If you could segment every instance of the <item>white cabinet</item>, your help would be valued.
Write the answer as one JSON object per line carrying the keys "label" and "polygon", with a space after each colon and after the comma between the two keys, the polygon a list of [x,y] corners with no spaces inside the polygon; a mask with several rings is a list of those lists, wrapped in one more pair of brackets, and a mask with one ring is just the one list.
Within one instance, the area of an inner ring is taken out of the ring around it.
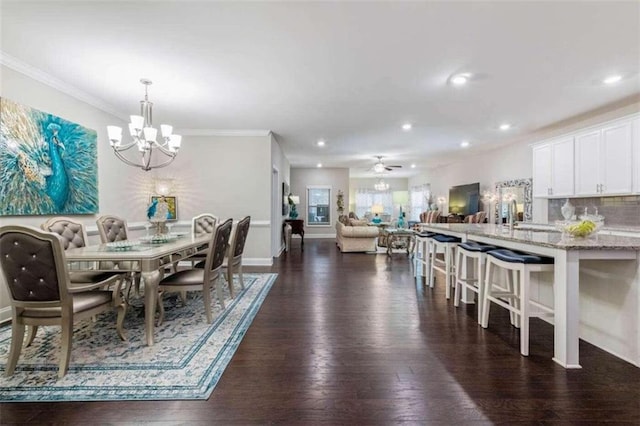
{"label": "white cabinet", "polygon": [[550,195],[551,183],[551,145],[547,143],[548,144],[538,145],[533,147],[533,177],[532,181],[533,187],[533,197],[547,197]]}
{"label": "white cabinet", "polygon": [[576,183],[575,194],[582,196],[599,196],[604,195],[627,194],[632,193],[633,171],[633,157],[631,123],[630,119],[610,124],[605,127],[578,134],[575,138],[575,149]]}
{"label": "white cabinet", "polygon": [[574,187],[574,167],[573,156],[574,152],[573,137],[556,140],[545,144],[538,145],[533,147],[533,197],[564,197],[573,195]]}

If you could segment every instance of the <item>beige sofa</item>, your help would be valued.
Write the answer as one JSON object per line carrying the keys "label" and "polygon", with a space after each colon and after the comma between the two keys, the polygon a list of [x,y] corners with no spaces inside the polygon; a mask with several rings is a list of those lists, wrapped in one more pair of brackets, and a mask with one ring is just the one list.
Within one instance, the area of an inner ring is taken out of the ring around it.
{"label": "beige sofa", "polygon": [[360,225],[354,226],[346,225],[338,220],[336,223],[336,241],[338,246],[342,252],[359,252],[376,251],[376,239],[378,236],[378,229],[376,226]]}

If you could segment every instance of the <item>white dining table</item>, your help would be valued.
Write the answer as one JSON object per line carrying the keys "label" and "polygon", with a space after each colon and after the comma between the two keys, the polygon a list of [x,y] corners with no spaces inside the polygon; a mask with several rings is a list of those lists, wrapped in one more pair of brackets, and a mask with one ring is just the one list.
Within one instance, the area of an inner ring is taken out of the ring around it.
{"label": "white dining table", "polygon": [[459,237],[464,241],[473,241],[554,258],[554,361],[566,368],[581,368],[579,361],[579,326],[580,318],[579,283],[580,260],[637,260],[640,249],[640,238],[605,235],[598,235],[593,238],[567,238],[559,232],[540,230],[517,228],[511,229],[507,226],[484,224],[433,224],[422,223],[421,229],[442,234]]}
{"label": "white dining table", "polygon": [[145,320],[145,337],[147,345],[151,346],[154,342],[154,320],[158,291],[158,285],[163,275],[162,269],[165,264],[172,263],[164,260],[171,256],[172,260],[189,258],[195,254],[206,253],[212,237],[211,235],[198,236],[186,235],[171,241],[157,244],[139,242],[127,249],[117,249],[107,244],[102,244],[70,249],[65,251],[67,262],[126,262],[130,269],[118,269],[129,271],[140,272],[144,286]]}

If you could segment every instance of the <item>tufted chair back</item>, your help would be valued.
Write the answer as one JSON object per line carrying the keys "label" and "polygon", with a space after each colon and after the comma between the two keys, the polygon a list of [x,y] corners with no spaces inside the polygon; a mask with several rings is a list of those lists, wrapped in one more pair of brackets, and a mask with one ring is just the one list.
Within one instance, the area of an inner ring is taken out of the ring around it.
{"label": "tufted chair back", "polygon": [[192,218],[192,235],[197,236],[204,234],[213,234],[215,230],[216,225],[219,221],[217,217],[212,214],[208,213],[203,213]]}
{"label": "tufted chair back", "polygon": [[64,250],[72,248],[85,247],[88,240],[87,237],[86,231],[83,224],[67,217],[55,217],[48,220],[40,226],[43,230],[60,235]]}
{"label": "tufted chair back", "polygon": [[45,307],[59,307],[67,298],[66,283],[67,269],[61,241],[56,234],[42,231],[32,227],[22,226],[5,226],[0,229],[0,263],[13,305],[20,306]]}
{"label": "tufted chair back", "polygon": [[211,244],[205,263],[205,271],[213,272],[221,268],[228,249],[229,238],[232,230],[232,219],[228,219],[217,227],[213,236]]}
{"label": "tufted chair back", "polygon": [[115,216],[106,215],[98,218],[96,222],[102,243],[114,242],[115,241],[127,240],[127,224],[125,220]]}
{"label": "tufted chair back", "polygon": [[236,226],[236,227],[230,251],[230,257],[235,258],[239,256],[242,256],[246,241],[250,225],[250,216],[245,216]]}

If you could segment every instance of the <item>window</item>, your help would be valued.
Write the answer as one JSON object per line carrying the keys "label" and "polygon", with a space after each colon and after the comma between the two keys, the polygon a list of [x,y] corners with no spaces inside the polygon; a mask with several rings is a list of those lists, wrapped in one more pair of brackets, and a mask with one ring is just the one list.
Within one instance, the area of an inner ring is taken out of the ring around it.
{"label": "window", "polygon": [[430,184],[424,184],[416,186],[410,188],[410,205],[409,220],[419,220],[420,216],[420,213],[429,210],[428,200],[431,198]]}
{"label": "window", "polygon": [[331,193],[331,187],[307,187],[307,226],[324,226],[331,225],[331,216],[330,218],[331,211],[330,207]]}
{"label": "window", "polygon": [[378,191],[366,188],[362,189],[357,189],[355,195],[355,212],[358,217],[363,218],[371,216],[371,209],[373,205],[379,205],[383,206],[384,213],[381,216],[384,221],[390,221],[394,210],[392,194],[391,190],[383,191]]}

